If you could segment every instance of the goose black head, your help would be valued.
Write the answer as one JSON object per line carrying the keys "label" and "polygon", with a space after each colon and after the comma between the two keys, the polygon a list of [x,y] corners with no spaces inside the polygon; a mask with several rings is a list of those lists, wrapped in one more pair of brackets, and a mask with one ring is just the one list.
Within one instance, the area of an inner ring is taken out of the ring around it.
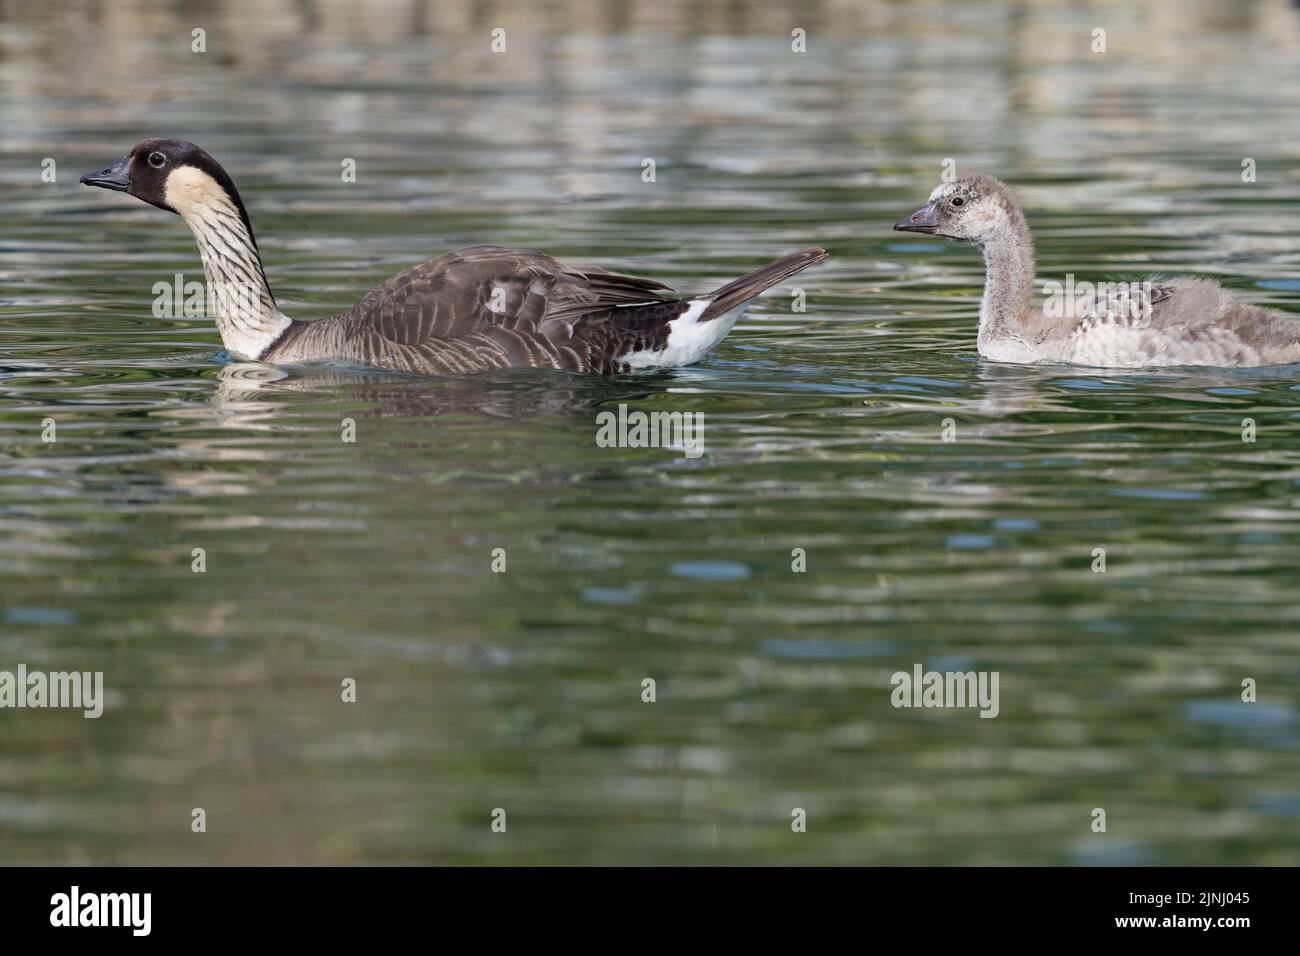
{"label": "goose black head", "polygon": [[171,139],[147,139],[138,143],[128,155],[102,168],[81,177],[80,183],[126,193],[147,203],[178,214],[187,219],[228,206],[235,207],[251,239],[253,234],[245,207],[229,175],[204,149],[190,142]]}
{"label": "goose black head", "polygon": [[974,173],[940,185],[932,192],[925,206],[893,225],[895,231],[912,232],[983,244],[995,238],[1010,227],[1020,214],[1005,184],[991,176]]}

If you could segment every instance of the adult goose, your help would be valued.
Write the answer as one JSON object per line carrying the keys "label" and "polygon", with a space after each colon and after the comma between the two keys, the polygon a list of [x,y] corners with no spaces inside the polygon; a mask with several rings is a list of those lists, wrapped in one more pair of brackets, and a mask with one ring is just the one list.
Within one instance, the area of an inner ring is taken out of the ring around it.
{"label": "adult goose", "polygon": [[230,176],[206,151],[189,142],[150,138],[137,144],[127,156],[80,179],[82,183],[123,192],[183,217],[197,240],[219,331],[227,351],[236,358],[274,364],[337,361],[432,375],[457,375],[502,368],[527,367],[609,374],[643,368],[691,365],[727,335],[752,297],[825,258],[824,249],[810,248],[785,256],[708,294],[684,298],[660,282],[589,268],[570,268],[539,252],[480,245],[453,251],[395,274],[344,313],[316,321],[296,321],[281,313],[268,285],[249,216]]}
{"label": "adult goose", "polygon": [[1014,363],[1049,362],[1120,368],[1171,366],[1251,367],[1300,362],[1300,318],[1235,300],[1213,281],[1190,278],[1151,278],[1139,283],[1105,283],[1083,296],[1052,295],[1040,306],[1034,304],[1035,261],[1032,239],[1025,217],[1005,184],[989,175],[970,174],[934,188],[925,206],[894,225],[894,230],[938,236],[977,244],[983,250],[986,274],[977,341],[978,354],[991,360]]}

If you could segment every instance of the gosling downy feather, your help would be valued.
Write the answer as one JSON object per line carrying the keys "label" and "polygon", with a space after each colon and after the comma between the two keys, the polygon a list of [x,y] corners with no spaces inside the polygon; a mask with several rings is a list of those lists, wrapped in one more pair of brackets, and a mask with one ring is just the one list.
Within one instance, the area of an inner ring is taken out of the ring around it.
{"label": "gosling downy feather", "polygon": [[750,300],[761,292],[825,258],[822,248],[810,248],[788,255],[709,294],[685,299],[660,282],[589,268],[569,268],[540,252],[479,245],[457,250],[402,271],[366,295],[351,309],[326,319],[299,322],[281,313],[270,290],[247,212],[230,176],[208,153],[187,141],[152,139],[139,142],[127,157],[82,178],[82,183],[120,191],[181,216],[192,230],[199,247],[218,328],[227,351],[237,358],[280,364],[333,360],[424,374],[453,375],[516,367],[560,369],[605,375],[640,368],[688,365],[698,360],[730,331]]}
{"label": "gosling downy feather", "polygon": [[1300,317],[1236,301],[1215,282],[1196,278],[1154,279],[1132,284],[1101,284],[1096,293],[1067,302],[1060,308],[1034,304],[1035,258],[1029,226],[1006,184],[988,175],[970,174],[935,188],[924,207],[894,225],[894,229],[975,243],[982,248],[986,271],[977,342],[978,354],[991,360],[1016,363],[1052,362],[1118,368],[1173,366],[1250,367],[1300,362]]}

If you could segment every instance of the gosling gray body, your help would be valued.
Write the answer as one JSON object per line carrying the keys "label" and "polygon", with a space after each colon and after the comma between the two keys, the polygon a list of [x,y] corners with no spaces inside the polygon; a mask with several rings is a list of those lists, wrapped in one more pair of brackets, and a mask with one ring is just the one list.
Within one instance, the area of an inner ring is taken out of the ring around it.
{"label": "gosling gray body", "polygon": [[1300,362],[1300,318],[1235,300],[1215,282],[1197,278],[1153,279],[1131,284],[1101,284],[1095,294],[1034,304],[1035,261],[1032,238],[1026,219],[1005,184],[989,175],[970,174],[936,188],[923,208],[895,224],[894,229],[976,243],[982,248],[986,271],[977,342],[978,354],[990,360],[1014,363],[1056,363],[1118,368],[1179,366],[1252,367]]}
{"label": "gosling gray body", "polygon": [[180,215],[192,230],[200,251],[216,323],[227,351],[236,358],[278,364],[338,361],[421,374],[458,375],[505,368],[542,368],[601,374],[692,364],[723,339],[756,295],[825,258],[824,249],[809,248],[783,257],[708,294],[687,298],[657,281],[588,268],[571,268],[540,252],[483,245],[467,247],[411,267],[387,280],[346,311],[322,320],[299,321],[282,314],[270,290],[247,212],[230,176],[208,153],[191,143],[175,140],[144,140],[124,158],[82,178],[83,183],[120,191]]}

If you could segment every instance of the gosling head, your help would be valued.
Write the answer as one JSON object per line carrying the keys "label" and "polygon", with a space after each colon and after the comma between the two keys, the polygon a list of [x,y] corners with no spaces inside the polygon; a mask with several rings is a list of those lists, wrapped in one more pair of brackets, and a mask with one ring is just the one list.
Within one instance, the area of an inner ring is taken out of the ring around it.
{"label": "gosling head", "polygon": [[922,233],[982,245],[1016,231],[1018,223],[1023,223],[1023,217],[1005,184],[993,177],[976,172],[940,185],[932,192],[926,205],[894,225],[896,231]]}
{"label": "gosling head", "polygon": [[147,203],[178,214],[187,220],[215,215],[223,211],[236,210],[252,238],[252,231],[244,205],[229,175],[207,152],[193,143],[170,139],[147,139],[138,143],[128,155],[98,170],[81,176],[80,183],[126,193]]}

